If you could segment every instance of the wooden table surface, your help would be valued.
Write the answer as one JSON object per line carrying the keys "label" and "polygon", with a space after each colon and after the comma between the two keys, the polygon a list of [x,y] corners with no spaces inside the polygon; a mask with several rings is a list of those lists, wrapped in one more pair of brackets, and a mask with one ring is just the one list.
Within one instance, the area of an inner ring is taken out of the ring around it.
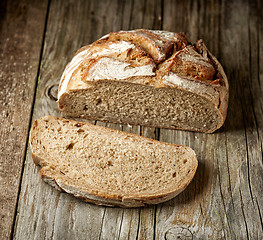
{"label": "wooden table surface", "polygon": [[[0,239],[119,239],[263,239],[263,167],[262,152],[263,102],[263,3],[259,0],[239,0],[235,1],[219,0],[206,1],[140,0],[125,1],[117,0],[90,0],[86,1],[60,0],[39,0],[8,1],[2,0],[0,4],[0,101],[1,125],[0,136],[1,140],[0,157]],[[228,115],[224,126],[214,134],[205,134],[174,130],[161,129],[96,122],[96,124],[139,134],[162,141],[190,146],[197,152],[199,165],[195,178],[185,191],[174,199],[159,205],[142,208],[126,209],[106,207],[85,203],[69,195],[58,191],[46,184],[40,179],[39,168],[33,164],[28,139],[29,129],[34,120],[45,115],[61,116],[57,106],[57,89],[62,71],[77,49],[92,42],[103,35],[111,31],[138,28],[161,29],[178,32],[185,32],[193,42],[202,37],[210,50],[222,64],[229,79],[230,93]]]}

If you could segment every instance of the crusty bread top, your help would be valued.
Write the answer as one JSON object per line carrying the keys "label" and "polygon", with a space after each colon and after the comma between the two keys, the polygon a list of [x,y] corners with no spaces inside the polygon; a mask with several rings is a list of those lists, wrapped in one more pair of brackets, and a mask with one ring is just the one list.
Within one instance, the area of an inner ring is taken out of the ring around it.
{"label": "crusty bread top", "polygon": [[92,81],[105,80],[126,81],[156,87],[161,87],[178,88],[196,93],[208,99],[213,102],[216,107],[223,103],[223,109],[227,108],[228,90],[228,82],[225,74],[220,64],[216,59],[207,49],[202,40],[200,40],[195,44],[191,44],[185,34],[154,30],[137,29],[139,30],[113,32],[105,36],[91,44],[80,49],[66,68],[61,78],[58,95],[59,99],[62,94],[75,89],[89,88]]}
{"label": "crusty bread top", "polygon": [[41,173],[46,180],[54,186],[90,201],[96,199],[96,203],[125,206],[141,206],[147,203],[151,204],[170,199],[179,193],[189,184],[193,177],[197,168],[198,163],[194,151],[189,147],[170,144],[157,141],[132,134],[89,124],[47,116],[36,120],[32,127],[30,137],[30,142],[34,159],[36,163],[42,167]]}

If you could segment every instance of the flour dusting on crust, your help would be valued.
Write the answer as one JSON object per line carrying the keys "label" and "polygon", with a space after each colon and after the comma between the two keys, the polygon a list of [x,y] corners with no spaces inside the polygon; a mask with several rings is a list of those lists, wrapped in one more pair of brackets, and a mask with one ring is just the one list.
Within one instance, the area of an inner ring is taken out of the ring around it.
{"label": "flour dusting on crust", "polygon": [[124,79],[128,78],[132,76],[154,76],[155,74],[154,70],[155,66],[154,64],[150,64],[136,67],[133,66],[129,63],[113,59],[107,57],[103,57],[94,64],[89,71],[89,72],[88,76],[86,80],[88,81],[104,79],[112,79],[116,80],[120,79]]}
{"label": "flour dusting on crust", "polygon": [[58,99],[59,99],[61,95],[65,92],[66,92],[67,87],[70,79],[73,73],[79,66],[88,53],[89,49],[87,49],[83,51],[78,53],[79,54],[75,55],[71,62],[68,64],[65,70],[62,75],[60,82],[60,89],[58,93]]}
{"label": "flour dusting on crust", "polygon": [[[83,51],[79,52],[72,60],[68,65],[65,70],[61,78],[60,83],[60,90],[58,93],[58,100],[62,94],[66,91],[68,84],[74,72],[84,60],[89,59],[97,58],[103,56],[107,57],[114,53],[115,54],[120,54],[130,49],[134,49],[136,46],[129,42],[123,41],[118,42],[112,42],[106,45],[100,46],[102,45],[97,45],[91,46]],[[95,80],[104,79],[109,79],[111,69],[115,74],[115,80],[121,75],[120,79],[136,76],[152,76],[154,75],[153,71],[154,65],[152,64],[134,68],[132,71],[131,67],[129,70],[129,64],[119,63],[120,73],[116,68],[116,61],[113,59],[111,59],[112,63],[112,69],[109,59],[107,60],[107,64],[105,64],[105,59],[97,64],[95,66],[105,67],[107,69],[98,68],[96,67],[96,72],[93,67],[93,76],[91,79]],[[99,79],[99,76],[104,77]]]}
{"label": "flour dusting on crust", "polygon": [[214,88],[216,87],[212,86],[208,83],[196,80],[191,80],[184,77],[179,76],[176,74],[171,72],[167,75],[163,76],[163,82],[165,85],[172,86],[176,86],[179,88],[187,90],[193,92],[195,92],[197,88],[200,95],[210,99],[213,99],[214,104],[217,105],[218,105],[219,101],[219,92]]}

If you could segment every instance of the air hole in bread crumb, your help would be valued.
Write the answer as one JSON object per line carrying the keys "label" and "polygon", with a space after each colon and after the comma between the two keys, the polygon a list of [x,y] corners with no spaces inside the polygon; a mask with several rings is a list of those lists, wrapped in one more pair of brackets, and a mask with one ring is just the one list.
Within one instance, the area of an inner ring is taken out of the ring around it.
{"label": "air hole in bread crumb", "polygon": [[98,99],[96,99],[96,105],[99,105],[102,101],[100,98]]}
{"label": "air hole in bread crumb", "polygon": [[109,166],[113,166],[113,165],[112,161],[108,161],[107,164]]}
{"label": "air hole in bread crumb", "polygon": [[183,162],[185,165],[187,161],[187,159],[184,159]]}
{"label": "air hole in bread crumb", "polygon": [[176,176],[176,172],[174,172],[172,176],[173,176],[174,179]]}
{"label": "air hole in bread crumb", "polygon": [[76,127],[80,127],[84,125],[81,123],[76,123],[75,125]]}
{"label": "air hole in bread crumb", "polygon": [[82,129],[79,129],[78,128],[77,133],[79,133],[86,132]]}
{"label": "air hole in bread crumb", "polygon": [[66,148],[66,150],[70,150],[73,149],[73,148],[75,144],[76,143],[70,143]]}
{"label": "air hole in bread crumb", "polygon": [[61,132],[61,127],[60,127],[56,130],[59,132]]}

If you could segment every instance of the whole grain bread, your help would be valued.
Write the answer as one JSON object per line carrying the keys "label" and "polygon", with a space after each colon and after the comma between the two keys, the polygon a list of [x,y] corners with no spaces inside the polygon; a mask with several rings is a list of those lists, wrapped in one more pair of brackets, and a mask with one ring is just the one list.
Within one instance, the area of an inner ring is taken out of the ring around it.
{"label": "whole grain bread", "polygon": [[184,34],[164,31],[138,29],[140,30],[113,32],[93,43],[80,49],[66,68],[61,78],[58,94],[58,106],[65,115],[73,117],[79,117],[110,122],[176,129],[180,129],[210,133],[221,127],[225,121],[228,103],[228,81],[223,69],[219,62],[207,49],[202,40],[192,44]]}
{"label": "whole grain bread", "polygon": [[132,134],[123,132],[86,123],[49,116],[46,116],[35,121],[32,127],[30,135],[30,142],[32,150],[32,154],[34,162],[41,167],[40,173],[45,181],[60,191],[64,191],[77,197],[85,201],[101,205],[128,207],[136,207],[160,203],[168,200],[174,197],[186,188],[193,178],[197,168],[198,164],[196,156],[193,150],[189,147],[170,144],[157,141]]}

